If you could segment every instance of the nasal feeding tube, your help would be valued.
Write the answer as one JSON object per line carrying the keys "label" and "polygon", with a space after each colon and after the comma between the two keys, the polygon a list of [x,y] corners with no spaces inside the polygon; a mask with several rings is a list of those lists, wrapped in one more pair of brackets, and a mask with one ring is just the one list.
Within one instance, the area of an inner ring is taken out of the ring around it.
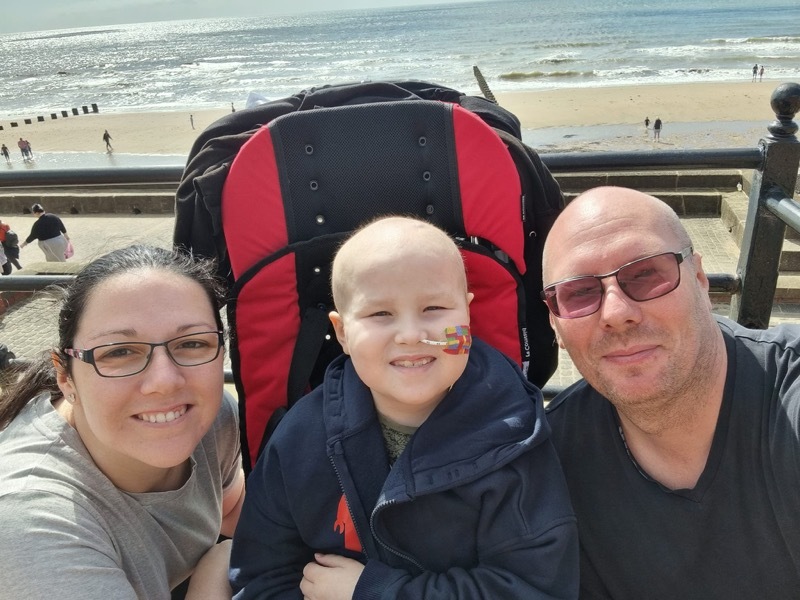
{"label": "nasal feeding tube", "polygon": [[445,340],[441,341],[424,339],[419,341],[423,343],[434,346],[442,346],[445,353],[455,355],[464,354],[468,354],[472,343],[472,338],[469,325],[457,325],[445,328]]}

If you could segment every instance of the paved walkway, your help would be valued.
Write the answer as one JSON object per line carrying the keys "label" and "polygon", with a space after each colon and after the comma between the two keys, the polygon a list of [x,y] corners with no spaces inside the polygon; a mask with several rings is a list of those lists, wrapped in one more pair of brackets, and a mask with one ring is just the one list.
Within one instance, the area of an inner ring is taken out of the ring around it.
{"label": "paved walkway", "polygon": [[[62,215],[75,247],[76,252],[70,263],[85,262],[116,248],[138,242],[171,247],[173,220],[172,216],[134,215],[106,215],[102,216]],[[30,357],[54,344],[56,339],[56,303],[50,294],[40,291],[30,300],[11,307],[0,320],[0,343],[6,344],[18,357]],[[692,218],[683,220],[697,249],[703,256],[704,267],[708,273],[734,273],[739,250],[724,224],[718,218]],[[562,351],[557,372],[548,384],[560,387],[576,381],[580,377],[566,353]],[[776,305],[773,311],[772,325],[784,321],[800,322],[800,305]],[[35,243],[23,250],[21,256],[24,272],[34,271],[37,263],[44,258]],[[16,216],[8,220],[23,239],[35,219],[31,216]],[[728,316],[728,304],[717,303],[714,310],[720,314]]]}
{"label": "paved walkway", "polygon": [[[66,263],[71,267],[87,262],[112,250],[138,242],[151,244],[167,248],[171,247],[174,218],[169,215],[62,215],[61,216],[75,248],[75,255]],[[52,347],[57,340],[57,302],[52,294],[45,292],[36,292],[31,299],[14,305],[0,318],[0,343],[5,344],[17,357],[28,358],[42,350]],[[24,268],[11,274],[35,274],[38,266],[44,266],[44,256],[35,242],[21,251],[20,261]],[[21,241],[27,236],[35,219],[32,215],[19,215],[4,219],[20,235]]]}

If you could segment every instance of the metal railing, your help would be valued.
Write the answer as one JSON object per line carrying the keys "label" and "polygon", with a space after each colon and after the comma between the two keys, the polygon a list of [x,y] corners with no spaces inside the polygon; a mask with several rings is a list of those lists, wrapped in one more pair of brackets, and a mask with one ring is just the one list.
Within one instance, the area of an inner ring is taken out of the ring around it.
{"label": "metal railing", "polygon": [[[737,270],[731,274],[709,274],[711,291],[731,293],[731,318],[748,327],[764,328],[768,326],[777,284],[780,257],[786,224],[800,232],[800,204],[793,200],[800,166],[800,143],[796,136],[798,126],[793,119],[800,110],[800,84],[786,83],[775,89],[770,102],[777,119],[767,127],[768,133],[759,143],[758,148],[706,150],[542,154],[542,159],[552,173],[677,170],[754,169],[754,177],[750,188],[748,211]],[[80,186],[109,184],[158,183],[178,183],[182,174],[182,166],[107,168],[60,170],[0,171],[0,187]],[[36,291],[55,284],[68,284],[73,276],[37,276],[0,277],[0,291]],[[0,350],[0,369],[8,364],[9,356]],[[558,390],[545,388],[545,396],[551,396]],[[232,376],[228,370],[225,381],[232,382]]]}
{"label": "metal railing", "polygon": [[543,155],[542,159],[552,172],[603,172],[636,170],[750,168],[755,170],[750,190],[747,219],[736,274],[710,274],[711,291],[732,292],[730,317],[746,327],[764,328],[768,326],[777,284],[780,259],[786,224],[800,232],[800,205],[794,199],[800,165],[800,143],[796,136],[798,126],[794,119],[800,108],[800,84],[787,83],[776,88],[771,97],[771,105],[777,119],[767,127],[768,134],[755,149],[696,150],[663,152],[623,152]]}

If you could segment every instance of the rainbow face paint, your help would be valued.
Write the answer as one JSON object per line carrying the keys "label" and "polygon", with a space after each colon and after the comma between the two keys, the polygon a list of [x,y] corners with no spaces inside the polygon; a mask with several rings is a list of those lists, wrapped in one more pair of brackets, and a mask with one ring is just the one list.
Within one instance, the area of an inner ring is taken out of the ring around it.
{"label": "rainbow face paint", "polygon": [[469,325],[459,325],[445,328],[445,341],[438,341],[425,339],[420,342],[430,345],[439,346],[443,346],[443,351],[448,354],[458,355],[459,354],[468,354],[472,343],[472,338]]}

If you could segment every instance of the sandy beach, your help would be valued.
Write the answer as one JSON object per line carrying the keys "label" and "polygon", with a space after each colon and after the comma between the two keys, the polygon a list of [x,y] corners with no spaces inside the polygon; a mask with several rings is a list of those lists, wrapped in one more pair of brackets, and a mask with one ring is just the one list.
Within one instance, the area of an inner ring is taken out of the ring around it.
{"label": "sandy beach", "polygon": [[[518,116],[526,133],[526,142],[545,151],[568,151],[594,149],[634,149],[654,147],[740,147],[754,143],[767,132],[765,127],[775,118],[770,106],[770,95],[782,81],[766,80],[759,83],[743,82],[560,89],[496,94],[498,102]],[[100,112],[51,120],[48,114],[44,122],[37,122],[36,115],[24,115],[1,121],[0,142],[8,144],[13,160],[21,159],[16,141],[21,137],[30,141],[34,152],[104,152],[103,131],[109,131],[115,153],[186,155],[200,131],[217,119],[229,113],[230,107],[213,110],[161,112],[104,113],[100,106]],[[659,116],[664,122],[661,143],[655,144],[644,128],[645,116],[653,121]],[[24,118],[32,118],[33,124],[25,125]],[[19,122],[19,127],[9,127],[12,120]]]}

